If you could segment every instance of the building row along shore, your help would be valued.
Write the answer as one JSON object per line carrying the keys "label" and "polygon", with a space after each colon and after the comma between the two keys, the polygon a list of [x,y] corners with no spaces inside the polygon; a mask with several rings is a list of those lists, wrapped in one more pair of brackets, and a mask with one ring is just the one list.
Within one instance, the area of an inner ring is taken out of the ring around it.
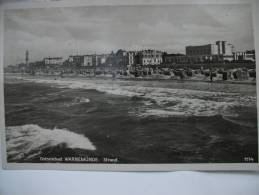
{"label": "building row along shore", "polygon": [[117,75],[139,77],[146,77],[154,75],[163,75],[173,77],[178,77],[181,79],[190,77],[194,77],[200,74],[212,80],[217,78],[219,73],[222,80],[246,80],[250,78],[255,78],[255,50],[243,51],[236,51],[233,45],[225,41],[216,41],[216,43],[196,46],[185,46],[186,54],[171,54],[160,50],[150,49],[135,51],[128,51],[120,49],[116,52],[112,52],[108,54],[96,54],[72,55],[65,59],[61,57],[45,57],[43,60],[34,62],[29,62],[29,51],[27,50],[25,54],[25,63],[14,65],[10,65],[5,68],[5,72],[19,73],[28,73],[34,75],[87,75],[111,75],[114,77]]}

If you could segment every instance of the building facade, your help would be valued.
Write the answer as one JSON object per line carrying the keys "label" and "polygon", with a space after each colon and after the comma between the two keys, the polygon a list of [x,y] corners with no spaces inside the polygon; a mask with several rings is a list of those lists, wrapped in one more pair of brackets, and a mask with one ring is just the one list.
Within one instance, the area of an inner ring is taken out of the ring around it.
{"label": "building facade", "polygon": [[247,50],[249,51],[241,52],[239,51],[234,53],[234,60],[237,61],[248,61],[255,62],[255,50]]}
{"label": "building facade", "polygon": [[187,46],[186,49],[186,56],[190,57],[190,60],[193,62],[220,62],[229,61],[229,62],[234,60],[234,48],[232,44],[228,43],[225,41],[218,41],[214,44],[210,44],[197,46]]}
{"label": "building facade", "polygon": [[117,51],[116,54],[115,64],[113,65],[118,66],[125,67],[129,64],[127,64],[128,62],[128,58],[127,51],[121,49]]}
{"label": "building facade", "polygon": [[72,55],[70,56],[69,56],[68,60],[71,65],[76,66],[82,66],[84,63],[84,56],[82,55]]}
{"label": "building facade", "polygon": [[189,56],[206,56],[217,55],[218,53],[218,49],[216,44],[206,44],[208,45],[192,46],[187,46],[186,49],[186,55]]}
{"label": "building facade", "polygon": [[93,61],[94,56],[92,55],[84,55],[83,57],[83,61],[82,66],[93,66],[93,65],[94,59]]}
{"label": "building facade", "polygon": [[229,62],[234,60],[234,46],[231,44],[225,41],[217,41],[216,43],[218,50],[218,54],[221,58],[221,60],[226,61],[228,61]]}
{"label": "building facade", "polygon": [[100,55],[94,54],[91,54],[87,55],[79,55],[69,56],[68,60],[71,65],[78,66],[94,66],[105,65],[107,58],[108,55],[106,54],[98,54]]}
{"label": "building facade", "polygon": [[101,54],[97,55],[97,61],[96,59],[97,63],[97,66],[101,66],[105,65],[108,57],[108,54]]}
{"label": "building facade", "polygon": [[168,65],[173,64],[183,64],[188,63],[190,62],[190,58],[183,54],[170,54],[164,53],[164,58],[163,56],[164,62],[164,64]]}
{"label": "building facade", "polygon": [[158,50],[153,50],[149,49],[147,50],[143,50],[138,52],[137,57],[138,59],[136,60],[138,64],[143,65],[159,65],[163,63],[163,52]]}
{"label": "building facade", "polygon": [[135,51],[128,51],[127,54],[127,65],[130,66],[134,66],[132,65],[136,64],[136,60],[137,52]]}
{"label": "building facade", "polygon": [[61,57],[48,57],[43,59],[44,65],[62,65],[63,63],[63,58]]}

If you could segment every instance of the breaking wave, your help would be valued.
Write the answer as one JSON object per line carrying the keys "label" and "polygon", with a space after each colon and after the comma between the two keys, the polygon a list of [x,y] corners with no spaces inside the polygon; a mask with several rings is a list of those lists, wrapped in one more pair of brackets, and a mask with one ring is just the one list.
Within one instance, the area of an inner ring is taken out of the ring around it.
{"label": "breaking wave", "polygon": [[[76,80],[71,79],[67,80],[59,79],[55,80],[51,79],[40,79],[29,79],[28,80],[40,83],[46,83],[63,88],[80,89],[94,89],[100,92],[104,92],[109,94],[130,97],[142,97],[138,99],[143,102],[143,107],[139,108],[136,112],[133,111],[129,113],[143,117],[144,116],[159,116],[163,117],[168,116],[201,116],[224,115],[231,115],[235,117],[236,113],[230,111],[236,106],[252,106],[256,105],[256,97],[247,95],[240,96],[240,93],[220,92],[185,89],[166,88],[153,86],[144,86],[137,82],[131,83],[128,81],[94,80]],[[138,98],[134,98],[135,101]]]}
{"label": "breaking wave", "polygon": [[83,103],[89,103],[90,101],[90,99],[83,97],[77,97],[73,99],[72,102],[68,103],[65,103],[65,106],[68,107],[76,105]]}
{"label": "breaking wave", "polygon": [[75,149],[75,148],[87,150],[96,150],[96,147],[90,142],[88,138],[84,136],[70,131],[66,129],[61,129],[55,128],[52,130],[43,128],[37,125],[31,124],[20,126],[10,126],[6,128],[7,146],[7,151],[8,159],[12,160],[16,160],[23,159],[27,160],[35,157],[41,155],[41,151],[47,148],[57,146],[64,143],[67,148]]}

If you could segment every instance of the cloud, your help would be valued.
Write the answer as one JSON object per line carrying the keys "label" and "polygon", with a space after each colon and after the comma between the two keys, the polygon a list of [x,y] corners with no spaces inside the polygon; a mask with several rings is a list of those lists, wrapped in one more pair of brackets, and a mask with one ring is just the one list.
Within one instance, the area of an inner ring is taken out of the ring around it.
{"label": "cloud", "polygon": [[153,48],[175,52],[184,52],[185,46],[189,45],[213,43],[217,40],[226,40],[232,43],[240,50],[251,49],[254,47],[253,43],[251,7],[247,5],[165,5],[147,6],[143,5],[141,6],[96,6],[64,8],[40,8],[17,10],[8,10],[5,14],[5,28],[4,39],[5,65],[19,63],[24,61],[26,48],[30,50],[30,61],[39,60],[46,56],[63,56],[65,59],[69,54],[79,53],[81,54],[110,52],[111,50],[124,49],[136,49]]}

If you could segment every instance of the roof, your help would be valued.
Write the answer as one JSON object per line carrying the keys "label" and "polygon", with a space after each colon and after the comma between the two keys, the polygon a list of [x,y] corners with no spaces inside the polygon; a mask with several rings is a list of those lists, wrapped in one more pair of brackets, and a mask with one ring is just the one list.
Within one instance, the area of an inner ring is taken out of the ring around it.
{"label": "roof", "polygon": [[64,59],[61,57],[45,57],[47,58],[43,58],[46,59],[50,60],[53,59]]}
{"label": "roof", "polygon": [[184,54],[176,53],[177,54],[171,53],[173,54],[167,54],[164,56],[186,56]]}
{"label": "roof", "polygon": [[186,46],[186,48],[190,48],[201,47],[205,47],[213,45],[216,45],[214,44],[204,44],[206,45],[202,45],[192,46]]}

